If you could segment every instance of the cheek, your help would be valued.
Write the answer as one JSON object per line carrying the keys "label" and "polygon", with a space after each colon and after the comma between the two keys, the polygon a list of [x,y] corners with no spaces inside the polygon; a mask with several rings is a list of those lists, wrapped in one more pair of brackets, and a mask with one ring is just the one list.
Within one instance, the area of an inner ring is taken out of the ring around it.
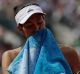
{"label": "cheek", "polygon": [[41,25],[40,24],[41,29],[45,27],[45,21],[43,21]]}
{"label": "cheek", "polygon": [[33,27],[27,28],[26,27],[22,29],[24,30],[23,31],[24,35],[29,36],[33,34],[33,33],[37,31],[36,27],[34,26]]}

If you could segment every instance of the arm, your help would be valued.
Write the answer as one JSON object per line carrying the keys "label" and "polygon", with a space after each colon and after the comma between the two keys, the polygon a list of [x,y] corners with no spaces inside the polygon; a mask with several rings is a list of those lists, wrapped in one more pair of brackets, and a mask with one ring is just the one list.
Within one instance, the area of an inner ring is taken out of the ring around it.
{"label": "arm", "polygon": [[80,63],[78,55],[75,48],[73,48],[69,46],[62,45],[60,46],[62,51],[62,52],[64,55],[64,56],[68,62],[72,70],[73,74],[77,74],[78,72],[79,70],[80,72]]}
{"label": "arm", "polygon": [[9,74],[7,70],[6,70],[9,65],[11,62],[10,56],[8,51],[7,51],[3,54],[2,59],[2,70],[3,74]]}

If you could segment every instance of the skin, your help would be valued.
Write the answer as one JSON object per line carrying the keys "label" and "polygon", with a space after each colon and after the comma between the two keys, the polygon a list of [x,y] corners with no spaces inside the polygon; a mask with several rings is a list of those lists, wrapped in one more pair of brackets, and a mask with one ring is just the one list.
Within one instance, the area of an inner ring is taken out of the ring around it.
{"label": "skin", "polygon": [[10,64],[20,51],[21,49],[21,47],[17,48],[13,50],[9,50],[4,53],[3,52],[2,61],[2,74],[9,74],[6,69],[7,69],[7,68]]}
{"label": "skin", "polygon": [[61,50],[64,56],[67,60],[70,66],[73,73],[73,74],[77,74],[80,70],[80,61],[79,56],[75,48],[68,46],[60,45]]}
{"label": "skin", "polygon": [[[37,31],[38,31],[43,28],[45,27],[45,22],[43,14],[37,13],[35,14],[34,14],[23,24],[18,24],[17,27],[20,31],[21,32],[27,37],[25,38],[27,38],[33,34]],[[2,70],[3,74],[9,74],[6,69],[7,69],[7,68],[17,55],[20,51],[21,49],[21,47],[11,50],[5,52],[2,57]]]}

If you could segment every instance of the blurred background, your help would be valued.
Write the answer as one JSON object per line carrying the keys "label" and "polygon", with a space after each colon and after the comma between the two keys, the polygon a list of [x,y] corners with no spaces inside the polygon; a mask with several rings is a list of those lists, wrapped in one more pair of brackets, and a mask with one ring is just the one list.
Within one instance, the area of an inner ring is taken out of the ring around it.
{"label": "blurred background", "polygon": [[76,48],[76,50],[80,51],[80,0],[0,0],[0,67],[1,65],[1,59],[3,52],[16,48],[20,46],[24,46],[23,45],[25,42],[26,38],[17,30],[16,23],[14,18],[15,12],[16,7],[26,4],[34,2],[39,4],[42,8],[45,13],[47,14],[46,19],[46,24],[49,29],[51,29],[52,32],[56,39],[59,44],[62,44],[69,45]]}

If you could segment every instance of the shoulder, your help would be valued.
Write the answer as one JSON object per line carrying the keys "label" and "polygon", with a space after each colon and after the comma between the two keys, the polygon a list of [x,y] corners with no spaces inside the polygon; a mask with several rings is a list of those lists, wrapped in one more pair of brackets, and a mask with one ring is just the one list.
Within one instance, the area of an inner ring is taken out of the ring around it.
{"label": "shoulder", "polygon": [[7,69],[7,68],[10,64],[20,51],[21,49],[21,47],[11,50],[9,50],[3,53],[2,58],[2,70],[3,74],[9,74],[6,69]]}
{"label": "shoulder", "polygon": [[15,49],[9,50],[3,53],[2,58],[3,61],[4,59],[7,60],[7,59],[11,61],[15,58],[20,51],[21,49],[21,47]]}
{"label": "shoulder", "polygon": [[[77,52],[77,49],[73,47],[66,45],[60,45],[60,48],[64,56],[68,61],[68,62],[72,63],[73,61],[75,62],[73,63],[76,63],[78,62],[79,64],[79,56]],[[74,61],[74,60],[75,58],[77,60]]]}
{"label": "shoulder", "polygon": [[79,56],[77,52],[77,49],[73,47],[64,45],[60,45],[60,48],[64,56],[68,62],[74,74],[78,74],[77,73],[80,69],[80,63]]}
{"label": "shoulder", "polygon": [[72,47],[72,46],[60,44],[59,46],[62,51],[62,52],[70,54],[68,53],[72,54],[70,53],[74,54],[77,54],[76,48]]}
{"label": "shoulder", "polygon": [[77,49],[74,47],[66,45],[62,45],[61,43],[60,48],[63,54],[67,59],[72,59],[73,61],[75,57],[78,61],[79,60],[79,56],[77,52]]}

